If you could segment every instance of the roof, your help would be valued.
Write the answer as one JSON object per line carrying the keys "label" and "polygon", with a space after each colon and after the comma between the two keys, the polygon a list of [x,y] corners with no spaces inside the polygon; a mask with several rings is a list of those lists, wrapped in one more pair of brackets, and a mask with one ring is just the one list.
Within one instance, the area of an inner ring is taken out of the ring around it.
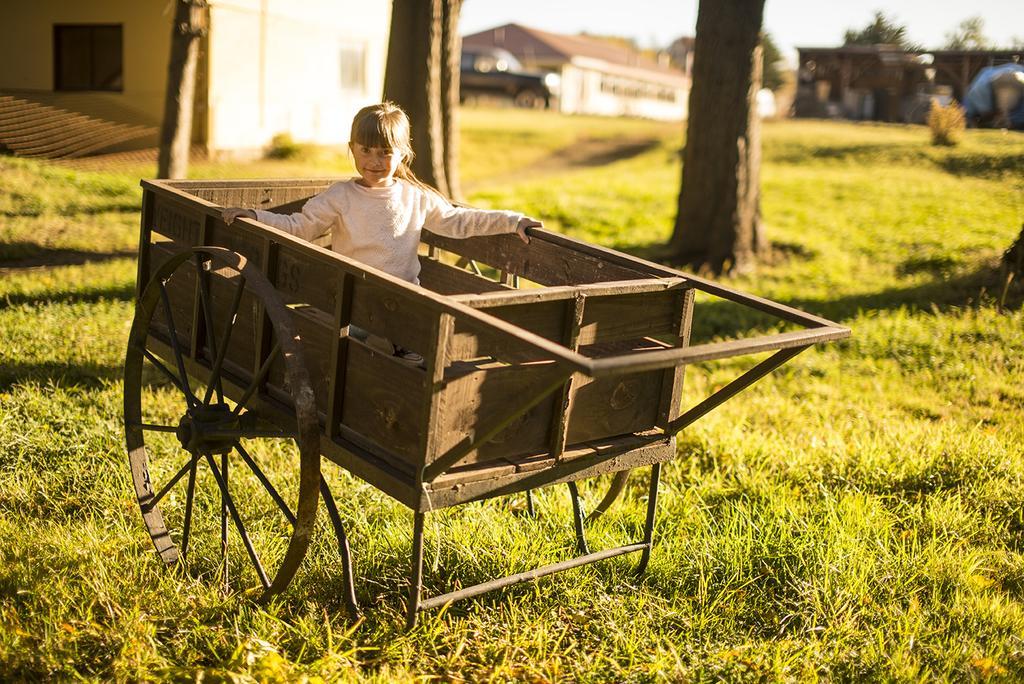
{"label": "roof", "polygon": [[470,47],[502,47],[520,58],[532,61],[549,61],[570,62],[575,56],[603,61],[612,64],[627,66],[679,77],[686,77],[682,71],[647,58],[634,50],[598,39],[585,36],[556,34],[512,23],[468,35],[463,38],[463,45]]}

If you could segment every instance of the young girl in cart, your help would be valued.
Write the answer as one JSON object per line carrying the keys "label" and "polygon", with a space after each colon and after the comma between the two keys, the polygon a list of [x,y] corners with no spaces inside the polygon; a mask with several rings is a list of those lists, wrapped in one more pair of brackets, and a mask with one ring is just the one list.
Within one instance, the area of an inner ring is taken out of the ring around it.
{"label": "young girl in cart", "polygon": [[[254,219],[307,240],[312,240],[329,232],[333,250],[417,285],[420,268],[417,250],[423,228],[446,237],[459,238],[515,232],[528,244],[527,229],[543,224],[516,212],[455,207],[436,190],[417,179],[409,166],[413,157],[409,119],[403,110],[393,103],[385,102],[360,109],[352,123],[349,145],[359,177],[338,182],[308,201],[300,212],[287,215],[266,211],[233,207],[223,209],[222,216],[228,225],[240,216]],[[414,353],[396,347],[395,354],[413,363],[422,360]]]}

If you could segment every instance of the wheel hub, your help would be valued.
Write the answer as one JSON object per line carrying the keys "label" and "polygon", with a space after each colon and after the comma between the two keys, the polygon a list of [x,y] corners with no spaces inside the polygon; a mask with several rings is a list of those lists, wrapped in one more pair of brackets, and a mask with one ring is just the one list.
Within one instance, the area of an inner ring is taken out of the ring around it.
{"label": "wheel hub", "polygon": [[217,454],[228,453],[232,448],[242,427],[240,417],[233,414],[227,404],[217,403],[192,409],[181,418],[176,431],[176,435],[183,449],[193,453],[208,454]]}

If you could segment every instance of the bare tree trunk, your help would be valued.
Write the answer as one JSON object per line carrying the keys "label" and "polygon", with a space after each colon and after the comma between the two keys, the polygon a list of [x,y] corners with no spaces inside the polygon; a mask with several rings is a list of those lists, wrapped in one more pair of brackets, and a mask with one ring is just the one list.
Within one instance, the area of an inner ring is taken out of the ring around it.
{"label": "bare tree trunk", "polygon": [[460,176],[458,170],[459,137],[458,128],[458,115],[460,99],[461,39],[458,28],[462,0],[445,0],[443,4],[442,58],[443,68],[441,87],[442,131],[444,146],[444,169],[448,187],[447,195],[451,200],[462,201]]}
{"label": "bare tree trunk", "polygon": [[765,0],[701,0],[699,5],[682,182],[675,230],[668,246],[672,260],[717,273],[747,270],[767,245],[761,227],[760,206],[760,122],[755,105],[761,79],[761,49],[759,43]]}
{"label": "bare tree trunk", "polygon": [[384,97],[402,107],[411,118],[414,155],[412,170],[421,180],[432,185],[451,198],[458,194],[456,109],[458,105],[458,76],[460,44],[457,29],[461,0],[394,0],[384,90]]}
{"label": "bare tree trunk", "polygon": [[172,32],[164,115],[161,130],[158,170],[158,178],[183,178],[187,176],[192,129],[196,76],[200,39],[205,33],[205,0],[177,0]]}

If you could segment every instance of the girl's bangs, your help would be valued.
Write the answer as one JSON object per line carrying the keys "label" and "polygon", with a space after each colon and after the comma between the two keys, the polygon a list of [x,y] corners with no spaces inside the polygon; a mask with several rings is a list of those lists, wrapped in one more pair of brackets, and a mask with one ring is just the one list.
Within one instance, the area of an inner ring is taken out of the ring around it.
{"label": "girl's bangs", "polygon": [[352,136],[355,143],[368,147],[377,147],[393,149],[397,148],[401,149],[403,145],[396,135],[397,131],[395,129],[400,127],[400,124],[395,126],[388,126],[389,121],[378,116],[366,116],[357,122]]}

